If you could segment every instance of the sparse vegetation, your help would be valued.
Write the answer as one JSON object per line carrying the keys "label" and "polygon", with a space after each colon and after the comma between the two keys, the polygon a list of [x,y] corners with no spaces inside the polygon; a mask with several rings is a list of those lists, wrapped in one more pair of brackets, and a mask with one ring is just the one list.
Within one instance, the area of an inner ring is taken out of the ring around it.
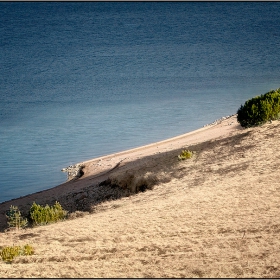
{"label": "sparse vegetation", "polygon": [[22,255],[30,255],[34,254],[34,249],[31,245],[27,244],[22,247],[18,246],[8,246],[3,248],[0,253],[1,257],[4,262],[11,263],[15,257]]}
{"label": "sparse vegetation", "polygon": [[178,154],[178,159],[181,160],[189,159],[193,156],[193,152],[189,150],[183,150],[179,156]]}
{"label": "sparse vegetation", "polygon": [[67,215],[67,211],[65,211],[62,207],[59,202],[56,202],[54,206],[48,206],[50,205],[43,206],[39,205],[34,202],[30,209],[30,217],[34,225],[43,225],[56,222],[60,220],[61,220],[65,219]]}
{"label": "sparse vegetation", "polygon": [[244,105],[241,105],[237,112],[237,121],[244,127],[250,127],[260,125],[266,122],[271,120],[275,120],[280,118],[280,87],[279,89],[270,91],[263,95],[255,97],[246,101]]}
{"label": "sparse vegetation", "polygon": [[17,206],[15,206],[11,205],[9,210],[6,212],[6,216],[8,220],[8,224],[9,228],[14,228],[18,230],[27,226],[28,224],[28,220],[22,217],[20,212]]}

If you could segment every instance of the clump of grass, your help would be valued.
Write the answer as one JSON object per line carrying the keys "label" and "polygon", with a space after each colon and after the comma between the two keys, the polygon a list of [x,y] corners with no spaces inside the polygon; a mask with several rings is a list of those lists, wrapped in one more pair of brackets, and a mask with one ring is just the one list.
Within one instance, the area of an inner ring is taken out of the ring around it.
{"label": "clump of grass", "polygon": [[182,150],[181,154],[179,156],[178,154],[178,159],[181,160],[189,159],[192,158],[193,154],[193,152],[189,150]]}
{"label": "clump of grass", "polygon": [[63,209],[59,202],[56,202],[54,206],[48,206],[50,205],[43,206],[39,205],[34,202],[33,203],[30,209],[30,217],[33,222],[34,225],[45,225],[50,223],[54,223],[60,220],[62,220],[66,218],[68,212]]}
{"label": "clump of grass", "polygon": [[27,244],[22,247],[18,246],[9,246],[5,247],[0,251],[0,255],[3,261],[9,263],[11,263],[15,257],[22,255],[33,255],[34,253],[34,249],[31,245]]}
{"label": "clump of grass", "polygon": [[31,245],[27,244],[25,245],[24,245],[22,249],[23,255],[33,255],[34,253],[34,249]]}
{"label": "clump of grass", "polygon": [[89,214],[89,212],[87,211],[80,211],[78,210],[74,212],[69,214],[68,216],[68,220],[69,218],[70,220],[82,217],[84,217],[84,216]]}
{"label": "clump of grass", "polygon": [[153,174],[149,172],[148,171],[145,175],[135,176],[135,174],[131,173],[127,173],[115,175],[111,176],[106,182],[105,184],[112,186],[114,188],[118,187],[120,189],[128,191],[129,194],[134,194],[139,192],[143,192],[147,190],[152,190],[154,186],[158,183],[158,178]]}
{"label": "clump of grass", "polygon": [[8,220],[7,222],[10,229],[14,228],[18,230],[27,226],[28,224],[28,223],[27,219],[26,219],[21,216],[21,212],[19,210],[17,206],[15,206],[11,205],[9,210],[6,212],[6,216]]}

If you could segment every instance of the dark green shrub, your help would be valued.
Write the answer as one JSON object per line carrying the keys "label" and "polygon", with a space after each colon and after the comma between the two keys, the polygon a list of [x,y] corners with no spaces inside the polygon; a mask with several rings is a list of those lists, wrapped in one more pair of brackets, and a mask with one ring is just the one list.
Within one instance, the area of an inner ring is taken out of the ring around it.
{"label": "dark green shrub", "polygon": [[22,247],[18,246],[5,247],[0,251],[0,255],[3,261],[10,263],[12,262],[14,258],[20,255],[30,255],[34,254],[34,250],[33,247],[28,244],[27,244]]}
{"label": "dark green shrub", "polygon": [[28,223],[27,219],[22,218],[21,213],[18,208],[17,206],[13,206],[11,205],[9,210],[6,212],[6,216],[8,221],[7,221],[9,228],[14,228],[18,230],[27,226],[28,224]]}
{"label": "dark green shrub", "polygon": [[280,118],[280,87],[279,89],[270,91],[263,95],[255,97],[251,99],[246,101],[245,104],[240,107],[237,112],[237,121],[244,127],[249,127],[259,125],[271,120],[275,120]]}
{"label": "dark green shrub", "polygon": [[45,224],[57,222],[57,221],[65,219],[66,215],[67,215],[67,211],[63,210],[62,206],[57,202],[56,201],[55,205],[50,207],[49,205],[43,206],[39,205],[34,202],[30,209],[30,217],[33,222],[33,224],[38,225],[45,225]]}

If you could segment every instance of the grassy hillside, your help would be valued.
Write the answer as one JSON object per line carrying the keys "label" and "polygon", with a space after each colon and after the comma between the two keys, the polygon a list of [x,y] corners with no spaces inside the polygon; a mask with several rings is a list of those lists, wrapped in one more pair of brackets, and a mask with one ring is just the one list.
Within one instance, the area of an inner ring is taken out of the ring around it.
{"label": "grassy hillside", "polygon": [[[232,135],[186,147],[195,152],[193,157],[182,161],[178,160],[179,150],[162,153],[152,159],[149,164],[129,171],[137,176],[143,176],[148,172],[157,178],[157,184],[151,189],[134,195],[104,202],[86,207],[72,214],[73,219],[58,223],[24,230],[0,233],[0,246],[32,244],[35,255],[17,257],[11,265],[0,261],[0,277],[7,277],[137,277],[200,277],[245,277],[272,278],[280,277],[280,203],[280,176],[278,170],[280,163],[280,121],[274,121],[263,126],[236,131]],[[109,176],[113,179],[121,179],[124,174],[117,170]]]}

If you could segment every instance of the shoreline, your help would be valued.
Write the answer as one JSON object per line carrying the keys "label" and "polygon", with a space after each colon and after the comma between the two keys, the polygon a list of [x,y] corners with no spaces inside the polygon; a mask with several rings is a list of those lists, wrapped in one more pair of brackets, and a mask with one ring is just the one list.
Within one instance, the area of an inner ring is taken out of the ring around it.
{"label": "shoreline", "polygon": [[[125,150],[94,158],[76,163],[74,166],[81,166],[92,162],[99,161],[109,158],[128,154],[151,148],[157,145],[163,145],[177,140],[184,139],[189,136],[197,134],[204,131],[212,128],[220,124],[225,121],[230,119],[232,121],[229,125],[235,124],[236,120],[231,119],[236,118],[237,114],[233,114],[225,117],[220,118],[209,124],[204,125],[203,127],[183,134],[176,136],[163,140],[155,142],[137,147]],[[68,167],[64,168],[62,169],[67,169]]]}
{"label": "shoreline", "polygon": [[190,145],[197,142],[201,142],[216,138],[221,136],[228,132],[234,131],[235,129],[239,130],[243,128],[237,123],[237,114],[236,114],[225,117],[223,117],[209,124],[204,125],[203,127],[183,134],[160,141],[154,142],[149,144],[126,150],[79,162],[75,166],[83,166],[83,174],[82,178],[90,176],[96,176],[100,173],[105,173],[109,171],[113,168],[119,163],[124,164],[124,161],[129,162],[137,160],[146,157],[177,149],[182,147],[186,144]]}
{"label": "shoreline", "polygon": [[[214,128],[219,125],[226,121],[232,121],[226,124],[229,126],[237,124],[236,119],[237,114],[232,114],[234,115],[229,115],[216,120],[212,123],[206,124],[202,127],[192,131],[176,136],[163,140],[144,145],[129,149],[109,154],[79,162],[73,165],[67,166],[69,167],[62,168],[61,172],[67,172],[71,173],[67,180],[53,187],[43,190],[7,200],[2,202],[0,202],[0,206],[5,203],[27,197],[34,194],[38,194],[52,189],[83,177],[84,173],[83,170],[88,164],[93,163],[97,161],[100,162],[107,159],[112,159],[112,158],[139,152],[148,149],[153,148],[156,146],[161,146],[167,144],[173,145],[172,143],[178,140],[178,143],[188,137],[196,135],[202,132],[207,131],[212,128]],[[155,153],[161,153],[159,150]],[[126,159],[126,158],[119,160],[122,161]],[[74,171],[70,169],[73,167]],[[198,142],[202,142],[202,140]]]}
{"label": "shoreline", "polygon": [[[120,156],[126,154],[127,154],[152,147],[156,145],[160,145],[181,139],[200,132],[210,128],[221,123],[226,120],[236,116],[238,114],[232,114],[234,115],[230,115],[222,117],[216,120],[211,123],[205,125],[201,128],[182,134],[173,137],[158,141],[148,144],[136,147],[105,155],[93,158],[88,160],[82,161],[64,168],[60,171],[68,173],[67,174],[67,180],[63,183],[69,182],[69,181],[81,178],[84,174],[83,169],[87,163],[89,163],[97,161],[101,161],[114,156]],[[122,161],[125,159],[121,160]]]}
{"label": "shoreline", "polygon": [[78,178],[74,178],[63,183],[48,189],[33,193],[6,201],[0,203],[0,230],[5,225],[5,212],[12,205],[17,206],[21,209],[23,213],[27,211],[34,201],[39,204],[51,204],[57,201],[62,201],[66,196],[70,202],[77,193],[82,193],[84,189],[91,187],[107,179],[111,171],[120,170],[128,172],[133,170],[137,173],[143,166],[149,166],[151,162],[165,153],[178,150],[194,144],[204,142],[229,135],[243,128],[237,122],[236,114],[235,114],[215,121],[211,124],[190,132],[174,137],[157,142],[127,150],[91,159],[75,164],[77,166],[83,166],[82,171],[82,176]]}

